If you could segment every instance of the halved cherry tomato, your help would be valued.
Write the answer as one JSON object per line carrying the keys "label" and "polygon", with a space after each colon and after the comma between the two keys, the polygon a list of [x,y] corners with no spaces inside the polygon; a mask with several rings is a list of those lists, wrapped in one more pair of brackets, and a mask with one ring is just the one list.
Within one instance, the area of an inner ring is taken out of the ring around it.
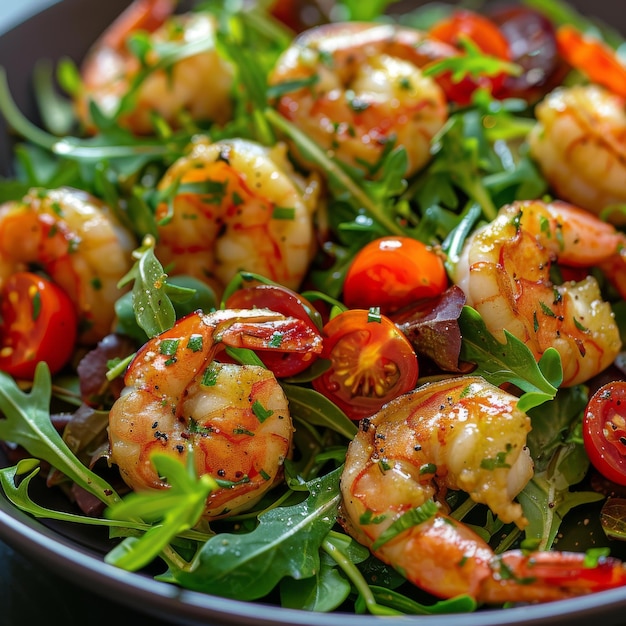
{"label": "halved cherry tomato", "polygon": [[0,336],[1,343],[0,354],[0,369],[17,378],[32,379],[38,361],[46,361],[52,373],[56,373],[68,362],[74,350],[77,331],[77,315],[73,304],[67,295],[60,287],[36,274],[29,272],[19,272],[12,275],[6,282],[2,290]]}
{"label": "halved cherry tomato", "polygon": [[384,315],[374,319],[368,310],[352,309],[341,313],[330,320],[324,327],[325,336],[322,357],[331,360],[331,367],[312,382],[314,388],[335,403],[353,420],[358,420],[374,413],[390,400],[414,388],[418,378],[418,363],[416,355],[409,341],[392,321]]}
{"label": "halved cherry tomato", "polygon": [[[267,308],[287,316],[298,318],[306,322],[315,332],[321,332],[314,319],[320,320],[320,316],[310,302],[291,289],[280,285],[264,284],[256,284],[233,292],[226,301],[225,306],[230,309],[235,308],[249,309],[254,308]],[[257,354],[267,368],[271,370],[277,378],[293,376],[305,370],[320,356],[311,352],[301,353],[257,350]]]}
{"label": "halved cherry tomato", "polygon": [[[470,10],[461,9],[453,11],[451,15],[435,23],[429,31],[430,36],[445,42],[461,50],[463,37],[469,39],[485,54],[507,61],[511,59],[509,44],[498,26],[488,18]],[[477,78],[467,76],[458,82],[452,81],[451,73],[447,72],[437,77],[437,81],[444,90],[448,99],[462,105],[468,104],[474,91],[479,87],[483,87],[493,93],[500,89],[506,77],[504,73],[493,76],[485,76]]]}
{"label": "halved cherry tomato", "polygon": [[448,279],[442,259],[422,242],[409,237],[390,236],[377,239],[364,246],[355,256],[347,272],[343,289],[343,299],[348,308],[363,308],[380,307],[381,311],[386,314],[418,301],[440,295],[448,287]]}
{"label": "halved cherry tomato", "polygon": [[557,30],[556,35],[559,52],[566,62],[586,75],[591,81],[602,85],[621,97],[626,97],[626,67],[621,62],[612,48],[600,40],[584,34],[579,31],[571,25],[562,25]]}
{"label": "halved cherry tomato", "polygon": [[595,392],[589,401],[583,417],[583,438],[585,449],[593,466],[606,478],[620,485],[626,485],[626,381],[615,381],[604,385]]}

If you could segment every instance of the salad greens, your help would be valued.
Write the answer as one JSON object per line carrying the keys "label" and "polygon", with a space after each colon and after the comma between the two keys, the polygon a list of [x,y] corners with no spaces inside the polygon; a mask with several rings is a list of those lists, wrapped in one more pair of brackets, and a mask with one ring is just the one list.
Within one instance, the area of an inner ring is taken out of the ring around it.
{"label": "salad greens", "polygon": [[[140,344],[173,326],[179,317],[198,308],[209,310],[221,306],[214,292],[198,282],[170,276],[155,254],[155,205],[164,199],[146,181],[156,181],[199,132],[214,140],[237,135],[271,146],[279,135],[288,139],[323,173],[328,187],[328,228],[334,235],[315,260],[306,297],[335,311],[345,308],[339,300],[344,276],[357,250],[381,235],[406,235],[442,249],[451,271],[468,236],[480,225],[495,218],[499,206],[517,199],[543,196],[548,185],[525,152],[523,141],[534,121],[526,103],[515,98],[497,102],[484,90],[476,91],[470,106],[453,108],[448,121],[432,142],[430,163],[409,180],[404,178],[408,159],[405,148],[390,145],[377,165],[365,173],[339,163],[269,105],[278,90],[267,87],[267,76],[277,56],[291,42],[291,33],[263,10],[263,3],[244,9],[236,2],[203,4],[219,15],[218,49],[237,67],[237,111],[225,127],[202,127],[191,121],[177,131],[156,118],[154,138],[138,138],[116,124],[116,119],[131,103],[142,80],[153,70],[146,62],[153,45],[146,36],[133,37],[132,46],[142,68],[116,113],[108,116],[93,104],[91,114],[98,132],[92,137],[72,136],[73,119],[68,100],[58,94],[50,66],[39,66],[36,79],[45,130],[28,121],[13,103],[4,71],[0,70],[0,110],[23,141],[16,146],[15,177],[0,181],[0,200],[19,199],[32,186],[76,185],[105,199],[141,242],[133,254],[134,266],[119,284],[131,290],[116,302],[117,330]],[[341,499],[339,484],[345,450],[358,428],[337,406],[307,385],[325,365],[322,361],[300,375],[281,381],[296,426],[295,443],[299,456],[285,462],[285,484],[265,496],[253,511],[209,524],[202,521],[203,504],[217,482],[166,456],[153,455],[153,463],[172,488],[159,493],[119,494],[94,465],[90,468],[77,458],[50,421],[56,404],[64,405],[64,392],[54,392],[48,367],[41,362],[29,390],[0,371],[0,440],[22,447],[30,457],[0,471],[0,485],[12,504],[36,517],[103,526],[120,541],[104,560],[134,572],[160,558],[167,568],[156,578],[190,589],[241,600],[259,600],[276,592],[283,606],[322,612],[346,608],[375,615],[426,614],[472,611],[479,607],[469,596],[424,604],[413,600],[400,574],[382,575],[381,564],[336,525]],[[582,485],[589,465],[580,434],[581,416],[589,394],[585,385],[563,390],[559,352],[549,348],[538,363],[525,344],[506,331],[504,342],[491,335],[477,311],[465,305],[456,321],[462,337],[458,360],[495,385],[511,386],[519,393],[519,408],[531,415],[533,428],[528,443],[537,472],[518,498],[530,523],[525,533],[496,520],[490,512],[455,493],[448,496],[453,518],[467,522],[499,552],[529,540],[546,550],[553,546],[569,510],[604,497]],[[43,508],[31,494],[32,483],[49,466],[103,503],[101,517]],[[455,82],[475,73],[520,73],[520,67],[484,55],[466,40],[466,57],[432,65],[430,74],[452,71]],[[385,9],[393,13],[393,1],[361,2],[338,2],[341,19],[382,20]],[[590,25],[560,1],[525,1],[554,20]],[[58,79],[68,95],[80,89],[80,74],[71,60],[59,63]],[[615,503],[603,512],[615,536],[625,537],[623,510]],[[160,50],[160,68],[197,51],[194,45]],[[396,19],[419,26],[432,21],[432,12],[444,8],[427,6]],[[435,514],[438,507],[431,500],[398,523],[411,526]],[[122,376],[131,357],[109,361],[107,375],[111,385]],[[223,300],[247,281],[272,282],[244,271],[226,288]],[[255,354],[233,348],[229,356],[242,363],[260,363]]]}

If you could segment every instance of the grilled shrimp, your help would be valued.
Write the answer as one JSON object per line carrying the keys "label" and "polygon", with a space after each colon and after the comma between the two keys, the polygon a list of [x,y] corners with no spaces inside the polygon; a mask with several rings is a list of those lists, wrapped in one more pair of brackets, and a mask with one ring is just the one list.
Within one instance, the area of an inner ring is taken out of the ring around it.
{"label": "grilled shrimp", "polygon": [[[537,123],[529,135],[529,142],[531,154],[557,196],[595,213],[599,213],[611,205],[626,203],[626,111],[623,97],[618,96],[597,85],[578,85],[571,87],[562,87],[550,93],[536,108]],[[624,213],[613,211],[608,218],[615,223],[625,223]]]}
{"label": "grilled shrimp", "polygon": [[[352,166],[374,169],[389,144],[405,146],[408,158],[407,176],[413,174],[429,161],[431,140],[447,120],[447,105],[444,93],[434,80],[423,75],[420,68],[430,61],[455,54],[455,50],[445,43],[430,39],[421,31],[396,25],[349,22],[320,26],[299,35],[279,59],[269,77],[269,84],[282,94],[276,98],[275,106],[279,113],[292,122],[331,155]],[[311,165],[300,155],[300,160],[307,166]]]}
{"label": "grilled shrimp", "polygon": [[[235,69],[216,51],[215,40],[216,23],[213,16],[205,12],[195,12],[182,15],[171,15],[176,5],[175,0],[135,0],[102,35],[89,52],[81,68],[83,86],[76,98],[77,113],[87,128],[91,128],[90,102],[94,102],[110,118],[123,109],[115,122],[137,134],[151,134],[154,130],[153,115],[156,114],[166,120],[171,127],[178,128],[189,118],[201,122],[223,123],[229,119],[232,111],[231,91]],[[147,35],[150,46],[144,59],[133,53],[128,41],[139,34]]]}
{"label": "grilled shrimp", "polygon": [[154,490],[168,487],[151,463],[150,456],[156,451],[184,460],[191,445],[198,475],[210,474],[221,487],[209,495],[204,515],[208,521],[252,507],[281,477],[283,462],[290,455],[293,429],[287,399],[271,371],[263,367],[222,363],[213,360],[221,346],[229,346],[320,353],[322,345],[321,336],[302,320],[290,318],[266,309],[237,310],[220,310],[210,314],[193,313],[179,320],[172,329],[150,340],[136,355],[125,375],[126,389],[112,407],[109,417],[109,438],[112,462],[116,464],[124,481],[134,490]]}
{"label": "grilled shrimp", "polygon": [[621,345],[620,335],[609,304],[601,299],[599,286],[595,278],[588,276],[579,282],[568,281],[558,286],[552,282],[550,274],[551,265],[557,262],[574,267],[587,268],[595,265],[606,270],[624,297],[626,293],[626,275],[624,261],[625,236],[590,212],[562,202],[523,201],[504,206],[495,220],[476,232],[468,239],[451,278],[466,294],[466,303],[480,313],[489,331],[504,342],[504,330],[510,332],[528,346],[538,360],[548,347],[554,347],[561,355],[565,387],[584,382],[610,365],[619,352]]}
{"label": "grilled shrimp", "polygon": [[584,554],[573,553],[508,551],[496,556],[487,543],[466,526],[447,515],[444,497],[446,489],[464,490],[473,501],[486,504],[502,521],[523,527],[527,523],[519,504],[512,501],[532,476],[533,467],[525,445],[530,419],[516,407],[517,398],[477,377],[461,377],[424,385],[390,402],[372,417],[362,420],[358,433],[349,446],[341,481],[342,503],[340,520],[346,531],[384,562],[396,568],[412,583],[442,599],[466,593],[482,603],[527,602],[549,601],[626,585],[626,568],[616,559],[602,559],[596,567],[586,567]]}
{"label": "grilled shrimp", "polygon": [[181,158],[170,167],[159,185],[160,191],[172,190],[174,196],[171,203],[163,202],[156,211],[160,225],[157,253],[164,265],[172,264],[170,273],[191,275],[208,282],[218,293],[239,270],[253,271],[293,289],[297,289],[307,271],[316,247],[313,219],[319,189],[314,181],[306,181],[296,175],[287,159],[284,146],[279,144],[270,150],[250,141],[234,139],[211,143],[201,139],[195,142],[189,154]]}
{"label": "grilled shrimp", "polygon": [[31,268],[43,269],[68,295],[75,305],[79,320],[79,341],[86,345],[94,344],[111,331],[115,316],[114,303],[122,293],[116,284],[130,269],[132,262],[131,254],[135,244],[133,238],[118,222],[108,208],[100,201],[86,192],[71,188],[61,188],[53,190],[33,189],[20,201],[11,201],[0,206],[0,287],[13,273]]}

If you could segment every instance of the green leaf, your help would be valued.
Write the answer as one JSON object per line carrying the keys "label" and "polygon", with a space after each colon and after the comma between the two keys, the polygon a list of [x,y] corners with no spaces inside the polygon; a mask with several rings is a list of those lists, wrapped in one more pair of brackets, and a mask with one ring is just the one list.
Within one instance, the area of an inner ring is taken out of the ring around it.
{"label": "green leaf", "polygon": [[181,461],[164,454],[155,453],[150,457],[158,474],[166,478],[169,488],[157,491],[133,492],[122,501],[107,509],[104,514],[109,518],[128,519],[142,519],[155,524],[140,537],[129,537],[107,554],[104,561],[130,571],[136,571],[149,564],[177,536],[197,524],[204,510],[209,493],[218,488],[217,482],[208,475],[204,475],[198,478],[194,470],[193,457],[190,450],[186,467]]}
{"label": "green leaf", "polygon": [[132,301],[138,326],[145,332],[148,337],[153,337],[171,328],[176,320],[176,312],[168,294],[167,283],[167,276],[163,267],[154,254],[156,242],[152,236],[145,236],[141,247],[134,251],[133,255],[137,260],[127,275],[120,280],[119,287],[124,286],[133,280]]}
{"label": "green leaf", "polygon": [[306,483],[310,493],[307,499],[297,505],[272,509],[259,516],[259,526],[248,534],[222,533],[207,541],[188,570],[171,567],[169,573],[182,587],[240,600],[254,600],[266,596],[285,575],[299,580],[313,576],[319,571],[320,563],[319,549],[325,537],[335,523],[340,499],[339,486],[340,467],[327,475]]}
{"label": "green leaf", "polygon": [[[536,472],[543,472],[551,465],[554,454],[571,438],[570,433],[580,424],[582,412],[586,406],[588,399],[588,392],[582,384],[574,387],[560,389],[557,395],[552,401],[527,411],[532,423],[532,429],[527,438],[527,443],[534,461]],[[575,484],[581,480],[588,467],[589,460],[585,459],[583,453],[583,458],[578,461],[572,463],[573,472],[569,477],[569,484]]]}
{"label": "green leaf", "polygon": [[466,305],[458,319],[462,335],[461,360],[477,364],[476,374],[481,375],[496,386],[506,383],[512,383],[525,392],[521,397],[518,403],[519,410],[526,411],[554,398],[562,378],[559,353],[553,347],[547,350],[538,364],[529,348],[512,334],[505,330],[506,343],[500,343],[488,330],[479,313]]}
{"label": "green leaf", "polygon": [[[413,615],[440,615],[454,613],[466,613],[475,611],[478,607],[477,603],[471,596],[465,595],[457,596],[449,599],[437,601],[432,604],[423,604],[395,591],[379,586],[371,585],[370,588],[377,603],[382,606],[390,607],[404,614]],[[357,611],[359,606],[357,602]]]}
{"label": "green leaf", "polygon": [[286,608],[322,612],[329,612],[339,608],[348,597],[351,590],[350,584],[339,572],[334,561],[323,553],[319,570],[311,577],[297,580],[291,577],[284,578],[280,583],[280,592],[281,606]]}
{"label": "green leaf", "polygon": [[345,413],[323,395],[310,388],[281,383],[287,397],[292,415],[312,425],[328,428],[351,440],[356,434],[358,430],[356,423],[348,418]]}
{"label": "green leaf", "polygon": [[106,504],[112,504],[119,500],[119,496],[107,481],[90,470],[77,459],[52,424],[50,417],[51,379],[48,367],[44,362],[40,362],[36,369],[31,393],[22,392],[13,379],[4,372],[0,372],[0,412],[4,415],[4,419],[0,419],[0,439],[20,445],[31,455],[48,463]]}
{"label": "green leaf", "polygon": [[605,497],[601,494],[596,492],[582,491],[573,492],[559,486],[559,475],[550,477],[546,474],[535,474],[534,478],[529,482],[517,498],[523,508],[524,514],[530,522],[525,532],[528,539],[538,540],[540,549],[551,549],[565,515],[573,508],[580,505],[599,501]]}

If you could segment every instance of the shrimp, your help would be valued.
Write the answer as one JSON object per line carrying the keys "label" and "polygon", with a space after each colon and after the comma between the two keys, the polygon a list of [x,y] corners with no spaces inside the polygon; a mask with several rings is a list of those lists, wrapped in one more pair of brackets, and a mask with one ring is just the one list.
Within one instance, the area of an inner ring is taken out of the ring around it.
{"label": "shrimp", "polygon": [[[408,159],[407,176],[413,174],[430,160],[430,140],[443,127],[448,115],[446,99],[443,91],[433,79],[424,75],[420,69],[429,62],[457,54],[450,45],[430,39],[421,31],[396,25],[349,22],[319,26],[299,35],[278,60],[268,79],[271,86],[278,91],[290,90],[276,98],[275,107],[279,113],[292,122],[332,156],[352,166],[374,169],[391,142],[405,147]],[[300,155],[299,160],[307,167],[313,166]]]}
{"label": "shrimp", "polygon": [[357,434],[349,446],[341,479],[342,504],[340,522],[349,534],[372,551],[375,556],[397,569],[413,584],[443,599],[466,593],[482,603],[535,602],[554,600],[626,584],[626,568],[615,559],[602,560],[597,567],[585,567],[584,554],[549,552],[527,553],[515,550],[496,555],[487,543],[466,526],[450,517],[443,498],[447,489],[464,490],[474,502],[486,504],[502,521],[523,528],[527,523],[520,505],[512,501],[533,475],[533,465],[525,445],[531,421],[516,405],[518,399],[478,377],[470,376],[444,380],[424,385],[390,402],[372,417],[362,420]]}
{"label": "shrimp", "polygon": [[549,346],[555,348],[560,354],[563,367],[563,387],[584,382],[610,365],[619,352],[621,345],[620,335],[609,304],[602,300],[599,286],[595,278],[588,276],[579,282],[568,281],[558,286],[551,281],[551,265],[557,261],[570,267],[586,268],[594,265],[609,270],[610,276],[624,297],[626,293],[626,277],[624,255],[626,237],[612,226],[585,210],[563,202],[523,201],[504,206],[495,220],[475,232],[466,243],[451,278],[466,294],[466,303],[480,313],[489,331],[501,341],[505,341],[505,330],[525,343],[538,360]]}
{"label": "shrimp", "polygon": [[287,159],[285,145],[279,144],[270,149],[247,140],[232,139],[212,143],[200,138],[193,145],[189,153],[178,160],[167,171],[159,185],[161,191],[172,190],[174,196],[171,204],[164,202],[157,207],[158,233],[157,256],[166,267],[171,264],[171,274],[187,274],[205,281],[219,293],[239,270],[253,271],[293,289],[297,289],[304,278],[316,248],[313,220],[319,189],[314,179],[307,181],[296,175]]}
{"label": "shrimp", "polygon": [[[623,97],[618,96],[597,85],[562,87],[550,93],[535,109],[537,122],[528,138],[531,154],[556,195],[597,214],[612,205],[626,203],[626,113]],[[611,211],[608,219],[617,224],[626,223],[626,214],[619,211]]]}
{"label": "shrimp", "polygon": [[272,372],[264,367],[220,363],[213,360],[221,346],[229,346],[303,352],[311,355],[321,351],[323,339],[302,320],[287,317],[266,309],[237,310],[220,310],[206,315],[199,311],[182,318],[168,331],[152,339],[136,354],[125,375],[126,388],[110,410],[109,425],[110,458],[118,467],[123,480],[134,490],[154,490],[168,487],[152,466],[150,455],[157,451],[185,461],[189,445],[193,449],[195,466],[200,475],[211,474],[221,487],[209,495],[204,515],[208,521],[252,507],[280,478],[284,460],[290,455],[293,429],[287,399]]}
{"label": "shrimp", "polygon": [[[175,7],[175,0],[135,0],[104,33],[88,53],[81,68],[83,85],[75,100],[77,113],[88,129],[92,126],[89,104],[94,101],[107,117],[112,117],[122,110],[115,122],[137,134],[151,134],[154,130],[153,115],[158,113],[172,128],[180,128],[187,117],[200,122],[210,121],[222,124],[230,118],[232,110],[231,92],[234,74],[233,66],[218,54],[215,43],[216,19],[206,12],[195,12],[182,15],[171,15]],[[146,34],[150,45],[145,58],[141,60],[131,49],[127,41],[138,34]],[[133,92],[131,109],[127,111],[129,93]],[[189,51],[179,58],[183,50]]]}
{"label": "shrimp", "polygon": [[92,345],[111,332],[115,315],[114,304],[123,292],[117,286],[118,282],[130,269],[132,262],[132,251],[135,246],[133,238],[122,226],[104,203],[86,192],[67,187],[51,190],[33,189],[20,201],[9,201],[0,206],[0,289],[9,276],[16,272],[31,268],[41,268],[67,293],[74,304],[79,318],[79,342],[84,345]]}

